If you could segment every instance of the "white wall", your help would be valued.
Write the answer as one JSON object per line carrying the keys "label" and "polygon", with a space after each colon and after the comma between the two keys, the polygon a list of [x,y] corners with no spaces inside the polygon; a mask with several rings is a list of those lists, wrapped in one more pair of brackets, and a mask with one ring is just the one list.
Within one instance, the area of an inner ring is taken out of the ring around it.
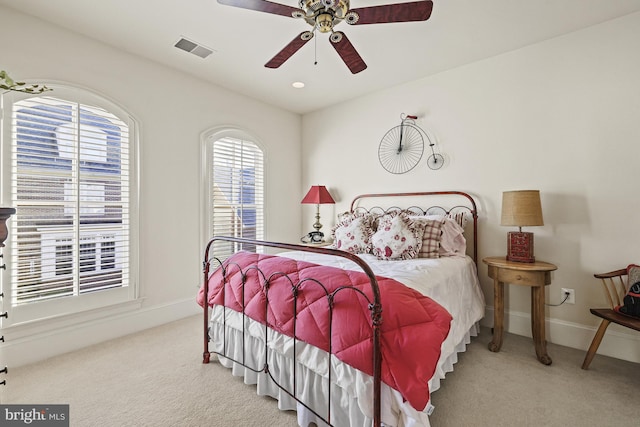
{"label": "white wall", "polygon": [[[301,229],[299,199],[302,189],[290,184],[300,182],[300,157],[301,119],[298,115],[278,109],[195,79],[179,72],[112,48],[85,37],[0,7],[0,39],[2,43],[0,67],[19,80],[68,82],[91,89],[113,100],[132,113],[140,126],[140,288],[143,301],[141,309],[107,318],[101,317],[77,326],[67,323],[56,333],[39,334],[36,326],[27,336],[11,341],[11,331],[6,332],[7,342],[1,346],[4,352],[2,363],[15,366],[196,313],[195,295],[201,278],[200,229],[200,135],[209,129],[226,125],[242,128],[254,135],[265,150],[268,161],[266,172],[266,193],[267,197],[266,226],[268,240],[297,241]],[[287,187],[293,194],[283,191]]]}
{"label": "white wall", "polygon": [[[592,338],[597,320],[587,308],[606,305],[593,273],[613,270],[640,261],[639,180],[640,134],[640,13],[625,17],[328,108],[303,116],[303,187],[317,183],[325,184],[339,200],[333,212],[347,211],[352,196],[369,192],[461,189],[476,195],[480,203],[480,257],[505,255],[507,228],[499,226],[502,190],[540,189],[546,226],[527,229],[535,233],[535,252],[537,259],[555,263],[558,267],[547,290],[547,302],[558,303],[561,287],[576,289],[576,304],[547,308],[547,340],[584,350]],[[393,175],[384,171],[376,158],[379,141],[390,128],[400,124],[400,113],[419,115],[418,124],[433,135],[447,162],[441,171],[428,170],[424,156],[418,167],[405,175]],[[510,286],[507,291],[508,330],[530,336],[530,288]],[[601,345],[601,352],[640,362],[640,339],[613,325]],[[479,273],[489,307],[493,305],[492,282],[488,279],[486,266],[481,264]],[[303,230],[310,229],[314,214],[304,212]],[[492,324],[492,307],[488,308],[485,324]],[[331,225],[328,210],[323,216],[326,229]]]}

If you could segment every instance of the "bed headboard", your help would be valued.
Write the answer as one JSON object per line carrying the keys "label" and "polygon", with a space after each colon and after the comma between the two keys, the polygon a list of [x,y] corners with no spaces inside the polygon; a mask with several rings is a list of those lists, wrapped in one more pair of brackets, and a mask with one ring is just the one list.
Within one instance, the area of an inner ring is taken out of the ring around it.
{"label": "bed headboard", "polygon": [[[466,192],[458,191],[435,191],[431,192],[383,193],[362,194],[355,197],[352,201],[350,207],[350,212],[366,212],[383,214],[395,210],[409,210],[420,215],[428,215],[435,214],[464,217],[465,221],[460,221],[462,226],[466,221],[465,232],[465,237],[468,242],[473,242],[468,249],[469,254],[477,265],[478,249],[477,224],[478,217],[477,206],[473,197]],[[377,204],[383,199],[391,205],[383,208]]]}

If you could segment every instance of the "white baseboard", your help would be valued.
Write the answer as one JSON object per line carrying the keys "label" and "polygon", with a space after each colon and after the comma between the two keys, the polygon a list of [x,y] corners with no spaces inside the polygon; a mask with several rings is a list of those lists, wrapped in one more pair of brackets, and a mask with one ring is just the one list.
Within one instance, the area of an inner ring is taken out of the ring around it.
{"label": "white baseboard", "polygon": [[200,313],[202,309],[195,303],[194,298],[189,298],[160,306],[142,308],[110,315],[80,323],[34,333],[12,339],[8,339],[0,346],[3,366],[16,367],[36,362],[75,350],[157,326]]}
{"label": "white baseboard", "polygon": [[[547,342],[586,351],[585,354],[598,328],[551,318],[546,318],[545,327]],[[596,353],[640,364],[640,334],[634,333],[626,333],[628,329],[612,324],[608,329]],[[505,310],[505,331],[513,334],[531,337],[531,318],[529,313]],[[485,316],[481,322],[482,326],[493,327],[493,307],[486,307]]]}

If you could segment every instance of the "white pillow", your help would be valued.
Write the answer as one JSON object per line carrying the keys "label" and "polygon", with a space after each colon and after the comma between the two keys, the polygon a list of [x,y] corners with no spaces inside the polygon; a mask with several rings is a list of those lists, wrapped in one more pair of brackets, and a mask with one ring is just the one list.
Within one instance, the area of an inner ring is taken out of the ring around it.
{"label": "white pillow", "polygon": [[379,259],[384,260],[389,260],[412,259],[417,257],[422,245],[422,238],[425,227],[425,223],[420,221],[415,221],[406,214],[402,212],[398,213],[395,212],[386,214],[379,218],[377,230],[371,238],[373,247],[372,253]]}

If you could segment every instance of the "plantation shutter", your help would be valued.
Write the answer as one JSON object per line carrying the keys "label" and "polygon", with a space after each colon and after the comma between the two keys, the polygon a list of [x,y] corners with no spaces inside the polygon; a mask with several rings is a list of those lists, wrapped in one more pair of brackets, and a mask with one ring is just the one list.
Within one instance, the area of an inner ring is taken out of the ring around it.
{"label": "plantation shutter", "polygon": [[12,258],[12,270],[11,277],[13,306],[129,286],[130,218],[130,162],[129,125],[107,110],[51,97],[26,98],[13,104],[11,136],[12,144],[12,159],[11,184],[12,204],[17,210],[15,218],[11,220]]}
{"label": "plantation shutter", "polygon": [[[211,230],[213,236],[229,236],[260,240],[264,238],[264,166],[263,153],[255,143],[241,139],[229,137],[214,140],[211,152],[210,194]],[[241,249],[255,251],[255,245],[242,245],[233,243],[217,241],[213,247],[213,254],[221,260]]]}

